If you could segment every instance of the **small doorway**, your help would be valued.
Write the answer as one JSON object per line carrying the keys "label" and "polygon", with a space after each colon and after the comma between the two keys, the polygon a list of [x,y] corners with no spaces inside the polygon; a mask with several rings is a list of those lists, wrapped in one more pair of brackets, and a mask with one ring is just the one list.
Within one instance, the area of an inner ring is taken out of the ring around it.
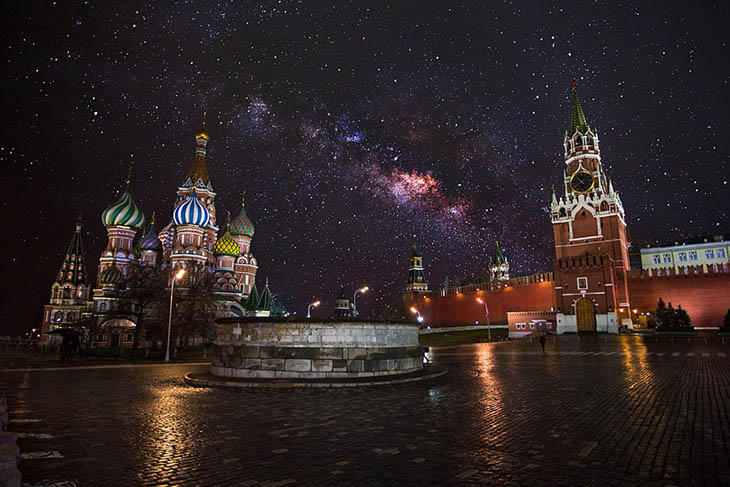
{"label": "small doorway", "polygon": [[120,335],[118,332],[114,332],[112,333],[111,334],[111,338],[110,347],[118,347],[119,345],[120,339]]}
{"label": "small doorway", "polygon": [[578,332],[594,332],[596,329],[594,304],[588,298],[581,298],[576,303],[575,307],[577,326]]}

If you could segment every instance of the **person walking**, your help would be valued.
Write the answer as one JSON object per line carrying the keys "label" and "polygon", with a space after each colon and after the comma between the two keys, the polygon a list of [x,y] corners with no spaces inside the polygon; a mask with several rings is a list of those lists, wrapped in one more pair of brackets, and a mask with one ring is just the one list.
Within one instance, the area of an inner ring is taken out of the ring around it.
{"label": "person walking", "polygon": [[542,353],[545,353],[546,338],[545,335],[542,335],[539,340],[542,348]]}

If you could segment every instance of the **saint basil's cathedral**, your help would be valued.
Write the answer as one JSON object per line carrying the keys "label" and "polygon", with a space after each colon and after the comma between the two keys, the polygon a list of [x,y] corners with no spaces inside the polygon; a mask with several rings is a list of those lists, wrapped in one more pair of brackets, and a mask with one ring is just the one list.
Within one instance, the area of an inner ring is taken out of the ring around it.
{"label": "saint basil's cathedral", "polygon": [[130,176],[119,199],[104,210],[100,218],[108,233],[108,243],[100,256],[96,286],[92,289],[87,283],[80,218],[56,279],[51,288],[51,301],[45,307],[40,340],[45,342],[47,333],[58,327],[72,327],[85,317],[101,325],[99,339],[100,346],[132,347],[134,323],[130,318],[122,318],[121,304],[125,299],[124,284],[133,266],[171,268],[170,277],[176,269],[200,266],[214,273],[213,295],[215,316],[269,316],[274,305],[268,282],[260,296],[255,283],[258,263],[250,249],[255,227],[246,212],[243,197],[236,217],[229,219],[220,238],[215,202],[215,193],[207,171],[206,147],[209,140],[204,117],[202,127],[195,135],[196,147],[194,158],[185,179],[177,190],[171,221],[157,233],[154,213],[145,231],[145,216],[135,203],[130,190]]}

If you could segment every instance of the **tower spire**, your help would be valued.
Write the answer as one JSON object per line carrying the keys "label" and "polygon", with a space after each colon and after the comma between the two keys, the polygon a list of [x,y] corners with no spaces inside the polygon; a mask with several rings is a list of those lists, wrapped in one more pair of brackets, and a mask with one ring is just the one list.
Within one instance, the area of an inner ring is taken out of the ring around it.
{"label": "tower spire", "polygon": [[568,135],[571,136],[577,131],[578,131],[584,134],[590,130],[589,126],[586,119],[581,106],[577,91],[576,80],[574,79],[571,85],[571,90],[573,97],[573,105],[572,109],[570,130]]}
{"label": "tower spire", "polygon": [[204,111],[202,125],[195,135],[196,143],[196,149],[194,158],[186,178],[190,178],[190,185],[195,186],[205,187],[209,185],[210,181],[207,169],[206,156],[206,148],[209,136],[206,130],[206,114],[208,113]]}
{"label": "tower spire", "polygon": [[125,187],[127,191],[129,191],[131,183],[131,177],[133,166],[133,165],[131,162],[128,167],[128,171],[127,176],[125,183]]}

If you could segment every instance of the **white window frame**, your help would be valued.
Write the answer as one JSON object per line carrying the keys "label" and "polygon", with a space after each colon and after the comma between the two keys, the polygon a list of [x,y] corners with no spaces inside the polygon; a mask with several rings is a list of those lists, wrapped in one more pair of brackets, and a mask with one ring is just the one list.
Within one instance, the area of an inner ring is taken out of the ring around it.
{"label": "white window frame", "polygon": [[714,249],[708,249],[706,250],[705,251],[705,255],[706,259],[710,260],[714,260]]}
{"label": "white window frame", "polygon": [[663,263],[667,264],[671,263],[671,255],[670,253],[666,253],[664,254],[663,255]]}
{"label": "white window frame", "polygon": [[720,259],[724,259],[726,256],[725,249],[723,248],[718,248],[717,251],[717,258]]}
{"label": "white window frame", "polygon": [[689,251],[688,254],[689,261],[696,261],[698,260],[698,256],[697,251],[692,250],[694,251]]}
{"label": "white window frame", "polygon": [[661,264],[661,255],[659,254],[655,254],[653,255],[652,256],[652,263],[656,265]]}
{"label": "white window frame", "polygon": [[687,262],[687,253],[685,252],[679,252],[678,255],[678,260],[681,262]]}
{"label": "white window frame", "polygon": [[[588,278],[586,277],[578,277],[577,280],[577,288],[579,291],[582,290],[587,290],[588,288]],[[583,281],[584,285],[582,286],[581,284]]]}

